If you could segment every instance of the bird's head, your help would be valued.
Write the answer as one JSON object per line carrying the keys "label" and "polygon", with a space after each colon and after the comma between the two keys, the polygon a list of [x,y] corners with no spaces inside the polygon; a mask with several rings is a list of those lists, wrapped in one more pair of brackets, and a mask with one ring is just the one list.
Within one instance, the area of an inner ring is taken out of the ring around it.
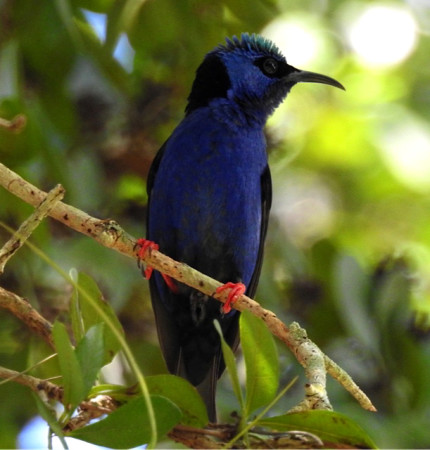
{"label": "bird's head", "polygon": [[324,75],[297,69],[287,63],[285,58],[274,44],[269,40],[257,35],[244,33],[240,38],[226,39],[226,45],[220,45],[207,55],[197,71],[186,109],[187,114],[200,107],[230,102],[244,111],[264,121],[282,101],[295,84],[301,82],[311,82],[322,83],[344,89],[340,83],[333,79]]}

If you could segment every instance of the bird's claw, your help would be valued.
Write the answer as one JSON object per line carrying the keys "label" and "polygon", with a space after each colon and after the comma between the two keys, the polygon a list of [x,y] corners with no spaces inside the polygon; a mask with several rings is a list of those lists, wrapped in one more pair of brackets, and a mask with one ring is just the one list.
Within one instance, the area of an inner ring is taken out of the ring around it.
{"label": "bird's claw", "polygon": [[[155,250],[159,250],[159,245],[152,241],[142,238],[136,240],[136,247],[139,246],[140,248],[137,253],[138,261],[138,267],[141,268],[142,259],[144,259],[147,251]],[[153,272],[153,268],[147,265],[145,269],[142,272],[147,280],[149,280]]]}
{"label": "bird's claw", "polygon": [[[155,250],[159,251],[159,245],[152,241],[142,238],[141,238],[136,241],[136,247],[139,246],[140,248],[137,253],[138,261],[138,267],[141,268],[142,259],[144,259],[148,250],[150,251]],[[175,283],[173,279],[167,275],[163,273],[161,273],[162,276],[169,289],[174,293],[178,293],[178,287]],[[147,280],[150,280],[153,270],[153,268],[147,265],[145,269],[142,272]]]}
{"label": "bird's claw", "polygon": [[228,282],[221,286],[216,289],[216,294],[219,294],[228,289],[230,289],[226,302],[222,305],[221,310],[224,314],[228,313],[232,310],[231,306],[240,296],[244,294],[246,290],[246,286],[242,283],[238,283]]}

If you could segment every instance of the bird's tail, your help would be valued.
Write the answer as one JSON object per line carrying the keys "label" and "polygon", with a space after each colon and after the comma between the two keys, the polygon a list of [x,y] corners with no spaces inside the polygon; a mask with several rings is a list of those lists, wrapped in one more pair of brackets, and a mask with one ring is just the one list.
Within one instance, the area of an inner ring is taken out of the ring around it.
{"label": "bird's tail", "polygon": [[[215,423],[217,422],[216,406],[215,403],[217,381],[219,376],[219,357],[218,355],[213,358],[211,366],[204,378],[199,384],[195,386],[198,392],[202,398],[206,406],[208,417],[210,422]],[[190,381],[190,378],[187,373],[182,355],[182,349],[181,349],[175,373],[180,376]]]}
{"label": "bird's tail", "polygon": [[207,374],[203,380],[200,384],[196,386],[197,390],[201,396],[206,406],[208,416],[210,422],[215,423],[217,422],[217,418],[215,401],[216,393],[216,388],[218,376],[218,365],[215,360]]}

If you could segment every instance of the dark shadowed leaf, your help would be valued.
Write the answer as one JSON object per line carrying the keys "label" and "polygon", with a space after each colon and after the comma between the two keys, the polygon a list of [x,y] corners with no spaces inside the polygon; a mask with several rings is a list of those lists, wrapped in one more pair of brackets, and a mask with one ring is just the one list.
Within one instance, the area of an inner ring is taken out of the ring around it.
{"label": "dark shadowed leaf", "polygon": [[369,280],[366,275],[363,269],[355,258],[349,255],[345,254],[339,256],[335,261],[334,273],[335,275],[333,283],[338,304],[342,319],[349,330],[351,334],[355,336],[371,348],[373,347],[378,340],[376,334],[376,330],[371,326],[369,326],[369,319],[365,304],[365,292],[367,292]]}
{"label": "dark shadowed leaf", "polygon": [[64,405],[71,405],[73,409],[82,401],[85,395],[85,389],[83,377],[79,363],[73,347],[69,339],[65,326],[60,322],[56,321],[53,326],[52,332],[56,350],[57,350],[58,357],[62,378],[62,383],[64,390],[64,394],[63,401]]}
{"label": "dark shadowed leaf", "polygon": [[163,374],[164,375],[150,376],[145,378],[149,390],[152,395],[160,395],[169,399],[181,409],[183,416],[181,420],[181,424],[200,428],[205,426],[208,422],[208,418],[206,408],[201,397],[193,386],[187,381],[182,378],[173,375]]}
{"label": "dark shadowed leaf", "polygon": [[104,13],[108,12],[114,2],[114,0],[74,0],[70,3],[74,6],[82,8],[99,13]]}
{"label": "dark shadowed leaf", "polygon": [[104,323],[100,323],[93,326],[88,330],[86,334],[76,347],[76,356],[80,366],[83,379],[85,396],[87,394],[93,385],[100,370],[103,365],[104,349]]}
{"label": "dark shadowed leaf", "polygon": [[[122,327],[116,315],[110,305],[105,301],[101,292],[94,280],[84,273],[80,272],[78,278],[78,286],[84,291],[86,295],[79,292],[79,307],[81,312],[83,324],[85,332],[94,325],[106,322],[100,313],[100,309],[106,315],[110,323],[105,323],[104,338],[104,364],[108,364],[120,349],[120,345],[115,335],[112,330],[113,327],[120,332],[123,333]],[[87,296],[91,298],[89,300]]]}
{"label": "dark shadowed leaf", "polygon": [[33,393],[33,397],[36,403],[38,411],[40,415],[47,423],[53,432],[60,440],[64,448],[67,448],[67,445],[64,439],[64,435],[62,431],[62,428],[57,419],[54,411],[49,409],[47,405],[40,398],[37,394]]}
{"label": "dark shadowed leaf", "polygon": [[[145,401],[142,396],[132,400],[112,413],[104,419],[98,422],[74,431],[69,436],[79,439],[98,445],[114,448],[129,448],[138,446],[149,442],[151,438],[151,430]],[[158,438],[162,438],[169,430],[181,420],[181,412],[178,407],[166,398],[159,396],[151,396],[153,406],[156,418]]]}

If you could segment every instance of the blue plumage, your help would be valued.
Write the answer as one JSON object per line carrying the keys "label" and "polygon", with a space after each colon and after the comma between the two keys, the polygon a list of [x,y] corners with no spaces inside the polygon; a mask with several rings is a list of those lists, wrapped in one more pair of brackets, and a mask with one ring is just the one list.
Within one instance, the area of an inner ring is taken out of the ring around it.
{"label": "blue plumage", "polygon": [[[262,262],[263,248],[271,200],[271,185],[263,128],[268,117],[285,97],[293,85],[301,81],[320,82],[340,87],[339,83],[328,77],[298,70],[289,65],[274,44],[260,36],[243,34],[240,39],[235,37],[208,53],[198,69],[187,104],[185,117],[160,150],[153,162],[148,180],[148,198],[147,239],[156,242],[162,252],[222,282],[243,282],[247,287],[246,295],[253,296],[256,290]],[[217,380],[224,369],[218,336],[213,326],[214,318],[220,321],[227,342],[234,350],[238,343],[238,312],[234,310],[227,314],[221,312],[220,303],[184,285],[174,282],[167,284],[159,272],[155,272],[150,281],[151,296],[161,346],[169,371],[184,377],[197,387],[206,403],[210,420],[216,420],[214,395]]]}

